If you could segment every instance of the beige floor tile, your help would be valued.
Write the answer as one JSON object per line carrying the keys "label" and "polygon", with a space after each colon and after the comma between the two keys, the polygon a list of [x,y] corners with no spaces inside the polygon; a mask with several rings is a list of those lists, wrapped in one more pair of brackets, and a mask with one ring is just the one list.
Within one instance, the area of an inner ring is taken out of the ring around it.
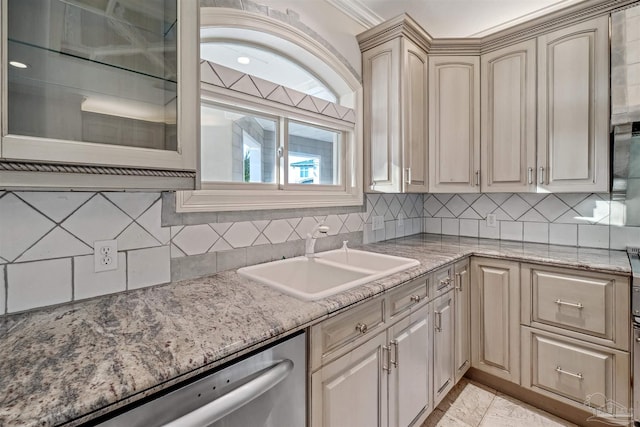
{"label": "beige floor tile", "polygon": [[473,427],[478,426],[491,403],[496,395],[496,391],[483,385],[470,381],[466,379],[462,379],[447,395],[438,406],[438,409],[442,410],[449,416],[465,423]]}
{"label": "beige floor tile", "polygon": [[436,408],[429,416],[422,425],[421,427],[472,427],[467,424],[461,421],[451,417],[441,410]]}
{"label": "beige floor tile", "polygon": [[502,394],[498,394],[493,400],[480,424],[480,427],[512,427],[516,426],[539,427],[554,427],[575,426],[568,422],[543,411],[537,409],[518,400]]}

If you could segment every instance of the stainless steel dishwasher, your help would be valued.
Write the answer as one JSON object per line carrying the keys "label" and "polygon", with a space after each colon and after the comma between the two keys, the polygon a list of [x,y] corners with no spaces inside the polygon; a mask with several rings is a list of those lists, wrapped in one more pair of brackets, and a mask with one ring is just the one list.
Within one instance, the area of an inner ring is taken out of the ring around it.
{"label": "stainless steel dishwasher", "polygon": [[100,419],[90,424],[105,427],[167,426],[174,427],[305,427],[306,420],[306,341],[304,332],[277,343],[228,366],[190,382],[156,398],[131,408],[124,408],[123,412],[107,420]]}

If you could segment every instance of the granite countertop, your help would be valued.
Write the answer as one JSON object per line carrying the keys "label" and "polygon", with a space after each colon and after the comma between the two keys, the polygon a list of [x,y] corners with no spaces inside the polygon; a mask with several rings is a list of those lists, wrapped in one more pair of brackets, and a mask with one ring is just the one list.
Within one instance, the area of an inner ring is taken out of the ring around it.
{"label": "granite countertop", "polygon": [[472,254],[629,275],[630,267],[626,252],[422,234],[368,245],[358,249],[414,258],[421,262],[420,266],[315,302],[302,301],[241,277],[232,270],[215,275],[67,304],[21,314],[0,317],[0,425],[43,426],[67,423],[74,425],[154,393],[285,335],[307,327],[352,304],[372,297],[390,288],[448,263]]}

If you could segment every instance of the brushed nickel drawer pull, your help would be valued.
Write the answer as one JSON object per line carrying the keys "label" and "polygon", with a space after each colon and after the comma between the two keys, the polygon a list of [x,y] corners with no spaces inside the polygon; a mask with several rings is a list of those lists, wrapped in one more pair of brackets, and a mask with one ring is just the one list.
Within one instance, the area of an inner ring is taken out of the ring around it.
{"label": "brushed nickel drawer pull", "polygon": [[560,366],[557,366],[555,370],[556,372],[574,377],[580,380],[583,380],[583,375],[580,373],[574,373],[567,371],[563,370]]}
{"label": "brushed nickel drawer pull", "polygon": [[435,329],[437,332],[441,332],[442,330],[442,324],[441,326],[442,320],[442,313],[438,311],[435,312],[436,318],[436,324]]}
{"label": "brushed nickel drawer pull", "polygon": [[363,334],[367,333],[368,327],[366,324],[362,323],[358,323],[355,328],[357,331]]}
{"label": "brushed nickel drawer pull", "polygon": [[584,307],[582,303],[574,303],[563,301],[559,299],[558,299],[554,301],[556,302],[555,303],[559,305],[564,305],[577,308],[578,309],[583,309]]}
{"label": "brushed nickel drawer pull", "polygon": [[439,289],[443,288],[444,287],[449,286],[451,283],[451,278],[449,277],[445,278],[447,279],[440,280],[440,285]]}
{"label": "brushed nickel drawer pull", "polygon": [[391,347],[389,346],[382,346],[383,351],[387,353],[387,365],[385,365],[383,364],[382,368],[385,372],[386,370],[389,375],[391,371]]}
{"label": "brushed nickel drawer pull", "polygon": [[640,343],[640,337],[636,337],[638,338],[635,338],[635,342]]}
{"label": "brushed nickel drawer pull", "polygon": [[529,167],[527,171],[528,177],[528,184],[533,184],[533,168],[531,167]]}
{"label": "brushed nickel drawer pull", "polygon": [[544,167],[540,166],[539,169],[539,184],[544,184]]}
{"label": "brushed nickel drawer pull", "polygon": [[459,273],[455,273],[455,282],[454,280],[455,285],[455,289],[459,291],[462,291],[462,287],[461,274]]}
{"label": "brushed nickel drawer pull", "polygon": [[390,361],[391,365],[392,365],[397,368],[399,365],[399,353],[398,346],[399,348],[398,341],[396,340],[392,340],[390,343],[390,345],[394,346],[394,350],[395,360],[392,360]]}
{"label": "brushed nickel drawer pull", "polygon": [[412,295],[410,298],[411,301],[415,303],[416,303],[420,302],[421,298],[421,296],[419,295]]}

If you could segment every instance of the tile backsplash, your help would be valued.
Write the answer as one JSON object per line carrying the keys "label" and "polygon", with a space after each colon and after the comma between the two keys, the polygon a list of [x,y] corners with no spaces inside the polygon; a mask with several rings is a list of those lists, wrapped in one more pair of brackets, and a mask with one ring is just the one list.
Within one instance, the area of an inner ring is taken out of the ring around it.
{"label": "tile backsplash", "polygon": [[[628,244],[640,244],[640,227],[624,227],[624,202],[610,202],[607,194],[369,194],[364,208],[251,212],[203,215],[180,219],[167,201],[170,194],[115,192],[74,192],[0,191],[0,314],[16,312],[209,274],[227,269],[299,255],[304,252],[304,238],[314,225],[323,220],[330,228],[329,236],[317,239],[317,251],[341,247],[343,240],[349,240],[352,245],[380,241],[422,232],[579,246],[622,249]],[[112,239],[118,242],[118,268],[113,271],[94,273],[93,246],[95,241]],[[384,226],[378,230],[372,230],[374,216],[382,216]],[[488,227],[486,219],[489,213],[496,214],[496,227]]]}
{"label": "tile backsplash", "polygon": [[[431,233],[510,240],[598,248],[625,249],[627,245],[640,245],[640,227],[625,227],[625,202],[610,201],[608,194],[569,193],[555,194],[531,193],[487,193],[485,194],[433,194],[425,195],[424,204],[424,232]],[[488,214],[495,214],[496,220],[496,227],[489,227],[486,220]]]}
{"label": "tile backsplash", "polygon": [[[304,250],[304,236],[321,220],[331,228],[327,237],[318,238],[317,250],[325,250],[341,246],[343,240],[349,240],[353,246],[362,243],[364,227],[368,212],[361,212],[362,208],[350,209],[331,208],[314,211],[314,216],[309,216],[309,210],[290,211],[286,213],[243,213],[237,215],[238,221],[229,220],[230,216],[205,216],[182,226],[162,224],[162,205],[165,201],[159,192],[42,192],[32,191],[0,192],[0,314],[15,312],[204,275],[223,270],[302,254]],[[118,269],[106,272],[94,273],[93,245],[96,240],[118,240]],[[422,198],[414,195],[410,204],[405,207],[416,221],[408,221],[405,233],[422,231]],[[400,217],[405,196],[397,196],[377,207],[390,223]]]}

